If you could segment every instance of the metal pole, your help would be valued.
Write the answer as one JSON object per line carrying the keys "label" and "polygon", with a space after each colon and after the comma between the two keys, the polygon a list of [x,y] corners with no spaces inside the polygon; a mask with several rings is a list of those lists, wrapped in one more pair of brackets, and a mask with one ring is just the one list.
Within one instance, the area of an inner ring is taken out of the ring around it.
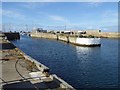
{"label": "metal pole", "polygon": [[65,26],[65,31],[66,29],[66,24]]}

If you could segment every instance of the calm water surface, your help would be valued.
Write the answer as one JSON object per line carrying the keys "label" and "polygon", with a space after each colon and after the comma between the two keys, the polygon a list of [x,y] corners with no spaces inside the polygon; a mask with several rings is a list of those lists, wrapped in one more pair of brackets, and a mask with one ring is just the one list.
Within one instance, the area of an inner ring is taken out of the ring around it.
{"label": "calm water surface", "polygon": [[56,74],[74,87],[77,88],[82,88],[101,87],[106,88],[117,87],[118,85],[118,40],[116,39],[101,39],[102,46],[100,47],[82,47],[64,43],[59,41],[53,40],[44,39],[38,38],[32,38],[24,36],[19,40],[15,41],[12,41],[15,45],[27,54],[29,55],[37,60],[50,68],[50,72]]}

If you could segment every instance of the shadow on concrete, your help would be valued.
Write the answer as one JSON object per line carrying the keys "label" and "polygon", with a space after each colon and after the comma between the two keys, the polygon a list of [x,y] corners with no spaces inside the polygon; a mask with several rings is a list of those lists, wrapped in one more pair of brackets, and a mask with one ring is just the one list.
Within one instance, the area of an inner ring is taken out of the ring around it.
{"label": "shadow on concrete", "polygon": [[60,85],[53,81],[51,82],[43,82],[35,84],[34,85],[40,89],[52,89],[57,90],[55,89],[60,88]]}
{"label": "shadow on concrete", "polygon": [[24,89],[28,90],[30,89],[31,90],[36,90],[36,89],[32,83],[28,81],[24,81],[26,82],[21,82],[10,84],[3,85],[3,90],[26,90]]}
{"label": "shadow on concrete", "polygon": [[16,83],[8,84],[3,85],[3,90],[28,90],[26,89],[31,90],[36,90],[36,88],[39,90],[53,89],[55,90],[61,87],[60,86],[60,85],[53,81],[54,82],[42,82],[34,84],[33,84],[29,81],[24,81]]}
{"label": "shadow on concrete", "polygon": [[13,49],[17,47],[15,46],[11,43],[0,43],[0,50],[2,50]]}

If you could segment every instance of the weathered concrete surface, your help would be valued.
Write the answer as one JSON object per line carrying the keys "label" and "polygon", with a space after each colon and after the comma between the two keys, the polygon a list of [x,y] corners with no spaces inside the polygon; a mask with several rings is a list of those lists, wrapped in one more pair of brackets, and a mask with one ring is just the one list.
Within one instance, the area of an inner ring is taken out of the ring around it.
{"label": "weathered concrete surface", "polygon": [[[90,35],[93,36],[100,38],[120,38],[120,33],[118,32],[101,32],[98,30],[85,30],[86,32],[86,34],[81,34],[84,36],[89,37]],[[57,36],[55,34],[45,33],[40,33],[32,32],[31,35],[32,37],[36,37],[37,34],[38,37],[49,38],[50,40],[50,38],[54,39],[52,38],[57,39]],[[75,35],[70,35],[73,36],[75,37]],[[46,35],[47,35],[47,36],[46,37]],[[64,39],[65,39],[65,38],[64,37]]]}
{"label": "weathered concrete surface", "polygon": [[45,33],[34,33],[30,35],[32,36],[30,37],[36,37],[37,36],[41,38],[52,39],[57,39],[57,36],[55,34]]}
{"label": "weathered concrete surface", "polygon": [[[29,73],[30,71],[23,67],[19,64],[16,65],[18,66],[15,67],[17,59],[17,57],[15,61],[15,59],[13,60],[4,61],[0,64],[2,64],[2,78],[5,82],[14,81],[12,82],[17,81],[19,81],[21,79],[25,79],[21,77],[16,70],[16,68],[19,70],[20,74],[24,75],[23,76],[23,77],[28,78],[29,77]],[[20,61],[18,62],[20,63],[24,63],[24,61],[22,60]]]}
{"label": "weathered concrete surface", "polygon": [[85,35],[86,36],[92,35],[93,36],[103,38],[120,38],[120,33],[114,32],[97,32],[87,31]]}
{"label": "weathered concrete surface", "polygon": [[[47,90],[51,89],[56,90],[62,90],[60,89],[67,90],[73,90],[74,88],[55,75],[50,75],[49,72],[44,70],[45,67],[45,69],[47,68],[43,65],[37,62],[31,58],[26,58],[24,53],[17,48],[16,47],[11,49],[10,50],[10,46],[8,44],[9,49],[4,49],[0,50],[0,55],[1,53],[0,60],[0,65],[2,69],[1,72],[2,75],[0,77],[0,85],[3,90],[9,90],[9,88],[12,88],[12,90],[17,90],[19,88],[21,90],[26,89],[24,88],[29,89],[27,88],[34,90],[42,90],[40,89]],[[0,43],[4,43],[3,42],[7,44],[7,43],[9,44],[10,42],[6,40],[4,40],[0,42]],[[40,73],[36,75],[38,76],[36,77],[35,75],[34,77],[29,73],[35,73],[33,74]],[[28,57],[27,54],[26,56]],[[7,45],[6,46],[7,48]]]}
{"label": "weathered concrete surface", "polygon": [[[74,37],[69,35],[61,35],[61,34],[50,34],[50,33],[41,33],[41,32],[38,32],[38,33],[33,32],[31,33],[31,37],[40,37],[40,38],[55,39],[57,40],[63,41],[68,43],[71,43],[76,45],[79,45],[79,46],[87,46],[88,48],[90,46],[92,47],[92,46],[101,46],[100,39],[97,38],[92,38],[92,39],[91,38],[86,38],[85,40],[84,38]],[[79,40],[79,42],[78,42],[78,39],[81,39],[81,40]],[[96,44],[96,42],[99,42]],[[84,41],[84,43],[82,43]],[[83,40],[82,39],[83,39]]]}

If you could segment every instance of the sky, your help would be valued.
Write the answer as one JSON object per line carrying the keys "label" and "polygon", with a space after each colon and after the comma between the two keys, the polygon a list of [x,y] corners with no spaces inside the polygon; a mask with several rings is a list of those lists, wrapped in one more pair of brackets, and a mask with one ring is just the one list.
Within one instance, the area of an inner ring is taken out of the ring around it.
{"label": "sky", "polygon": [[2,2],[2,23],[7,25],[10,24],[19,25],[24,25],[29,27],[32,25],[35,27],[42,27],[46,29],[64,29],[65,25],[68,30],[71,29],[77,30],[78,29],[84,30],[87,29],[91,30],[92,29],[99,29],[106,32],[117,32],[118,28],[118,3],[116,2]]}

